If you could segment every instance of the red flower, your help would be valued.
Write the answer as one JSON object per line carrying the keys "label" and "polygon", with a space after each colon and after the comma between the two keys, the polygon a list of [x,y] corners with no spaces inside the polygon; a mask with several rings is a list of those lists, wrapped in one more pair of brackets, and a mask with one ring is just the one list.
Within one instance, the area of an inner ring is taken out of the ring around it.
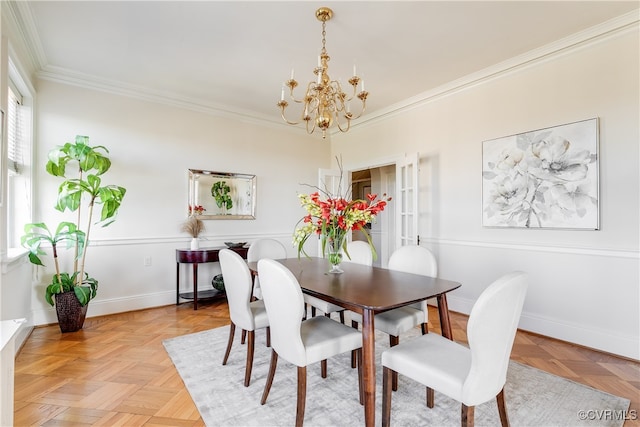
{"label": "red flower", "polygon": [[348,204],[345,199],[340,198],[335,201],[335,208],[340,211],[344,211]]}
{"label": "red flower", "polygon": [[359,230],[367,236],[370,245],[375,253],[368,230],[365,226],[373,221],[375,216],[385,209],[386,205],[390,198],[378,199],[377,194],[367,194],[364,200],[351,200],[341,196],[335,196],[324,192],[322,200],[318,191],[308,195],[299,195],[302,206],[307,210],[307,214],[299,221],[303,225],[296,229],[294,236],[294,242],[298,247],[298,253],[304,252],[303,246],[311,234],[319,235],[322,242],[323,251],[330,246],[334,248],[344,245],[347,234],[351,230]]}

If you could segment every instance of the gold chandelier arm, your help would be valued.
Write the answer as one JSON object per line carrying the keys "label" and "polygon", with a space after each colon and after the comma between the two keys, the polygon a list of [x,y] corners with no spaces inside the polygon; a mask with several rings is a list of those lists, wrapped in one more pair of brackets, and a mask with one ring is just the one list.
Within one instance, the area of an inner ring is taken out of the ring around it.
{"label": "gold chandelier arm", "polygon": [[[316,126],[315,121],[316,120],[308,119],[310,120],[306,120],[306,130],[308,134],[312,134],[314,131]],[[309,124],[311,121],[312,125],[311,129],[309,128]],[[324,133],[322,134],[324,135]],[[324,138],[324,136],[322,137]]]}
{"label": "gold chandelier arm", "polygon": [[288,102],[284,100],[280,100],[277,104],[277,106],[281,108],[281,116],[284,121],[288,124],[292,125],[296,125],[300,123],[301,122],[292,122],[287,119],[285,115],[285,110],[288,105]]}
{"label": "gold chandelier arm", "polygon": [[347,119],[346,124],[346,128],[343,128],[343,127],[340,122],[338,116],[338,114],[336,114],[336,123],[339,130],[344,133],[345,132],[346,132],[350,129],[351,119],[345,113],[345,116],[343,116]]}

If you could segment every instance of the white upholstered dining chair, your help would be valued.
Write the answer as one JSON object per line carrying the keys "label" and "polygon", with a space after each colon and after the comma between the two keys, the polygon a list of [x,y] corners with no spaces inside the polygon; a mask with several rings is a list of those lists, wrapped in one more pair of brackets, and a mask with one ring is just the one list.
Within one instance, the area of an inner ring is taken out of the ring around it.
{"label": "white upholstered dining chair", "polygon": [[[428,332],[428,314],[427,301],[419,302],[375,315],[375,328],[389,334],[390,347],[398,344],[400,335],[416,326],[421,325],[423,335]],[[388,263],[388,269],[433,277],[437,277],[437,263],[434,255],[429,249],[415,245],[407,245],[399,248],[392,253]],[[362,321],[362,316],[356,313],[350,313],[353,328],[357,328]],[[393,390],[397,390],[397,375],[394,375],[393,384]]]}
{"label": "white upholstered dining chair", "polygon": [[[347,250],[348,256],[343,253],[343,262],[352,262],[371,266],[373,262],[373,258],[371,249],[367,243],[362,241],[352,241],[347,244]],[[312,307],[312,316],[315,316],[316,309],[322,311],[326,316],[330,316],[331,313],[339,313],[341,323],[345,323],[344,308],[315,297],[305,294],[304,297],[305,303]]]}
{"label": "white upholstered dining chair", "polygon": [[343,258],[343,262],[351,262],[369,266],[373,265],[373,256],[371,248],[367,242],[363,241],[352,241],[347,244],[347,249],[348,257],[346,254]]}
{"label": "white upholstered dining chair", "polygon": [[434,408],[434,389],[462,403],[461,426],[473,426],[474,418],[474,407],[496,397],[502,427],[509,425],[504,396],[504,387],[511,352],[527,289],[527,282],[525,274],[521,272],[514,272],[501,277],[489,286],[480,296],[473,307],[467,325],[467,334],[469,347],[462,345],[436,334],[427,334],[389,349],[382,354],[383,376],[383,426],[390,426],[392,373],[396,372],[427,386],[427,407]]}
{"label": "white upholstered dining chair", "polygon": [[[324,366],[322,377],[326,377],[326,359],[335,355],[356,350],[358,354],[358,360],[361,361],[362,336],[358,331],[324,316],[313,317],[302,321],[304,306],[303,296],[299,283],[291,271],[275,260],[263,259],[258,262],[258,273],[261,278],[263,293],[263,298],[269,319],[272,341],[272,354],[269,371],[262,398],[261,404],[265,405],[273,380],[279,356],[297,367],[297,395],[296,426],[302,426],[304,418],[306,395],[306,366],[320,361]],[[358,377],[361,405],[363,400],[362,369],[359,363]]]}
{"label": "white upholstered dining chair", "polygon": [[[253,241],[249,247],[247,254],[247,262],[257,262],[261,259],[265,258],[274,259],[281,259],[287,257],[287,252],[285,246],[280,241],[269,238],[263,238]],[[253,296],[257,299],[261,299],[261,293],[259,277],[254,277]]]}
{"label": "white upholstered dining chair", "polygon": [[267,314],[263,301],[257,301],[251,302],[252,278],[247,264],[240,255],[230,249],[224,249],[219,252],[219,260],[224,280],[226,294],[231,322],[228,342],[222,364],[226,365],[232,347],[236,326],[248,332],[247,355],[245,371],[244,387],[249,387],[253,361],[256,329],[266,328],[267,338],[267,346],[270,346],[270,332]]}

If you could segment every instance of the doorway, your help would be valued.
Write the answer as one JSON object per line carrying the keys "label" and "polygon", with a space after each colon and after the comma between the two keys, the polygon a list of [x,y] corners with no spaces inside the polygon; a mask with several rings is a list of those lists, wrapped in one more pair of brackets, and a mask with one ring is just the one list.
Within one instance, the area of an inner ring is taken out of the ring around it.
{"label": "doorway", "polygon": [[[396,188],[396,164],[390,164],[382,166],[356,170],[351,172],[352,197],[358,199],[366,199],[366,194],[376,194],[380,197],[386,196],[392,198],[388,203],[384,211],[377,216],[373,224],[367,230],[377,251],[377,258],[374,262],[374,266],[387,267],[389,257],[395,248],[396,242],[395,194]],[[367,240],[362,231],[352,232],[352,240]]]}

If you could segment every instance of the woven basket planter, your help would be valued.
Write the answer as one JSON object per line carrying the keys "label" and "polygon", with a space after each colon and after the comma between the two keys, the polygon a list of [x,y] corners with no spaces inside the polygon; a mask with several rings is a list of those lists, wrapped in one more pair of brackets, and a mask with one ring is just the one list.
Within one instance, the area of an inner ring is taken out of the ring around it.
{"label": "woven basket planter", "polygon": [[75,332],[82,329],[85,319],[88,307],[88,304],[82,307],[73,291],[55,294],[55,304],[59,326],[62,332]]}

